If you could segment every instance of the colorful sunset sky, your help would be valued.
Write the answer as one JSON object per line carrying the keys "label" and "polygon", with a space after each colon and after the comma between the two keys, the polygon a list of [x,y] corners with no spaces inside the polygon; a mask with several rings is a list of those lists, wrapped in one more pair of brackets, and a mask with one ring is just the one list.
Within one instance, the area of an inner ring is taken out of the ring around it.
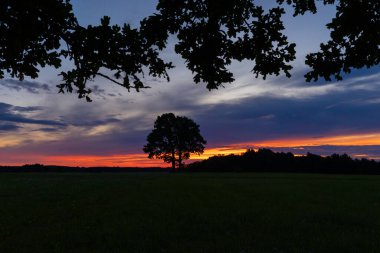
{"label": "colorful sunset sky", "polygon": [[[218,90],[208,91],[204,84],[194,84],[191,71],[186,69],[184,62],[172,49],[176,39],[170,38],[168,49],[163,52],[163,58],[172,61],[177,68],[170,70],[171,82],[145,76],[145,84],[152,87],[139,93],[126,90],[100,78],[89,84],[93,91],[92,104],[77,98],[76,94],[59,94],[56,85],[60,83],[59,71],[51,68],[42,69],[39,78],[20,81],[9,78],[0,79],[0,165],[19,165],[35,163],[75,166],[168,166],[161,161],[151,160],[142,152],[142,148],[157,116],[167,112],[189,117],[200,125],[201,133],[208,142],[203,156],[194,156],[193,159],[202,159],[218,154],[242,153],[248,148],[266,147],[278,151],[288,151],[298,154],[314,153],[324,155],[335,153],[346,153],[356,158],[367,158],[380,159],[380,72],[378,68],[356,70],[342,81],[306,83],[303,76],[309,69],[304,63],[306,53],[317,51],[320,43],[328,39],[329,31],[324,27],[334,15],[334,6],[320,6],[318,15],[307,14],[293,19],[291,10],[284,18],[289,41],[297,43],[297,58],[293,64],[294,68],[290,79],[283,76],[273,76],[266,79],[256,79],[250,71],[253,66],[252,62],[234,62],[230,68],[234,73],[236,81]],[[137,27],[140,19],[154,13],[156,0],[72,0],[74,11],[82,25],[99,24],[101,16],[107,15],[111,17],[111,22],[121,24],[126,22]],[[70,63],[65,62],[63,68],[70,68]],[[262,1],[266,6],[272,1]]]}

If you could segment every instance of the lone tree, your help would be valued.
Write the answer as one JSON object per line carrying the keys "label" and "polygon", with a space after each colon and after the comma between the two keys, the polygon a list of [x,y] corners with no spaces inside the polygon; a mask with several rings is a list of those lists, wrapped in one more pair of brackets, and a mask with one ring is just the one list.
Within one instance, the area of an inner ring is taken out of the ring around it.
{"label": "lone tree", "polygon": [[183,168],[183,159],[189,159],[191,153],[198,154],[198,155],[203,153],[205,147],[206,141],[200,134],[199,126],[192,120],[186,117],[176,116],[172,113],[166,113],[157,117],[154,126],[154,128],[147,138],[148,143],[144,146],[143,151],[148,154],[149,158],[163,159],[166,163],[171,163],[173,171],[176,171],[176,168]]}

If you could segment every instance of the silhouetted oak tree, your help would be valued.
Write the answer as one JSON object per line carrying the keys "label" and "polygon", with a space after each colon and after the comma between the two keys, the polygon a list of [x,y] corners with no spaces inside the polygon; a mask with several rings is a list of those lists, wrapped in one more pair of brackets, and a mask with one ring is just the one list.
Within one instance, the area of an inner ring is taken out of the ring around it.
{"label": "silhouetted oak tree", "polygon": [[174,171],[178,168],[183,168],[183,160],[190,158],[190,154],[202,154],[204,150],[206,142],[200,133],[199,126],[192,120],[186,117],[176,116],[172,113],[167,113],[160,116],[158,116],[154,124],[154,128],[147,138],[147,144],[144,146],[143,151],[148,154],[149,158],[163,159],[166,163],[171,163]]}
{"label": "silhouetted oak tree", "polygon": [[185,59],[187,66],[194,74],[194,82],[205,82],[208,89],[215,89],[234,80],[233,75],[227,68],[233,60],[248,60],[252,62],[252,72],[257,76],[278,75],[283,73],[290,78],[291,63],[295,58],[295,44],[289,42],[283,33],[284,27],[282,16],[285,12],[284,5],[291,5],[294,10],[294,16],[317,12],[316,2],[336,5],[336,15],[327,26],[331,33],[330,41],[322,44],[319,52],[307,54],[305,62],[312,68],[305,76],[307,81],[316,81],[321,77],[327,80],[336,79],[341,81],[343,73],[350,73],[352,69],[380,65],[380,0],[277,0],[272,8],[267,11],[254,0],[158,0],[157,12],[141,21],[139,28],[133,28],[128,25],[110,25],[110,17],[102,17],[100,25],[83,27],[78,23],[69,0],[40,0],[36,1],[14,0],[1,0],[0,5],[0,78],[7,72],[12,76],[21,80],[26,76],[33,78],[38,77],[39,67],[51,66],[60,68],[62,58],[67,58],[73,63],[74,69],[60,73],[64,81],[58,86],[61,92],[71,92],[76,88],[80,98],[85,97],[89,100],[90,91],[85,84],[96,77],[101,76],[128,89],[134,88],[138,91],[146,87],[141,80],[145,70],[150,76],[169,78],[167,70],[173,67],[172,63],[161,60],[159,54],[166,46],[170,34],[177,37],[175,51]]}

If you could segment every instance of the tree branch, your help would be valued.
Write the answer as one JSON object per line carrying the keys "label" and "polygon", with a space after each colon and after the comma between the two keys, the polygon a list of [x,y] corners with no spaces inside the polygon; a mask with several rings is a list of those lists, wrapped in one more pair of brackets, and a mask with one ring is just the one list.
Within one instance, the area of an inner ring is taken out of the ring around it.
{"label": "tree branch", "polygon": [[[131,88],[136,88],[136,86],[126,85],[125,84],[113,79],[106,75],[98,72],[94,74],[102,77],[110,81],[123,87],[127,89],[128,91],[129,92]],[[152,87],[148,86],[145,86],[143,87],[139,87],[139,89],[142,88],[147,89]]]}

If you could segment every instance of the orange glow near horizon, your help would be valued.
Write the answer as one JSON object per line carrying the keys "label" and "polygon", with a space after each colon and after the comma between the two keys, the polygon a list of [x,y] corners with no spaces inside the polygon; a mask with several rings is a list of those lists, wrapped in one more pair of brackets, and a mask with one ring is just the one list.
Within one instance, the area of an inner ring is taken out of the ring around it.
{"label": "orange glow near horizon", "polygon": [[92,167],[145,167],[167,167],[165,163],[160,160],[148,159],[146,154],[127,154],[125,155],[121,155],[99,156],[55,156],[49,157],[49,161],[45,164],[57,164],[53,161],[60,161],[64,165],[69,166]]}
{"label": "orange glow near horizon", "polygon": [[340,136],[318,137],[310,137],[294,139],[285,139],[264,141],[255,143],[255,146],[264,147],[287,147],[310,146],[332,145],[339,146],[357,146],[376,145],[380,145],[380,133],[369,133],[367,134],[345,135]]}
{"label": "orange glow near horizon", "polygon": [[[343,136],[317,137],[309,137],[294,139],[284,139],[270,140],[255,142],[245,142],[233,144],[228,145],[221,148],[213,148],[205,150],[205,153],[198,157],[198,159],[206,159],[211,156],[216,155],[240,154],[245,152],[249,148],[295,148],[304,149],[302,147],[310,146],[308,147],[317,146],[329,145],[336,146],[361,146],[376,145],[380,145],[380,133],[372,133],[370,134],[347,135]],[[359,154],[354,156],[362,157],[366,156],[366,154]],[[195,155],[192,159],[197,159]]]}
{"label": "orange glow near horizon", "polygon": [[[347,146],[355,146],[380,145],[380,133],[372,133],[368,134],[360,134],[339,136],[321,137],[309,137],[294,139],[284,139],[270,140],[258,142],[245,142],[227,145],[222,147],[218,147],[206,148],[204,153],[199,156],[193,154],[187,163],[206,159],[212,156],[218,155],[239,154],[243,153],[249,148],[287,148],[302,149],[302,146],[319,146],[324,145]],[[1,158],[3,165],[18,165],[38,163],[48,165],[55,165],[79,167],[170,167],[170,165],[160,160],[152,159],[148,159],[146,154],[122,154],[98,156],[79,155],[71,156],[48,156],[29,154],[25,154],[21,157],[14,156]],[[351,155],[358,158],[366,157],[366,154],[359,153]]]}
{"label": "orange glow near horizon", "polygon": [[7,162],[3,165],[12,166],[17,166],[25,164],[33,164],[37,163],[47,165],[67,166],[76,167],[168,167],[167,164],[160,160],[152,159],[148,159],[146,154],[126,154],[124,155],[95,156],[82,155],[68,156],[34,156],[30,155],[26,157],[23,157],[23,161],[16,161],[19,159],[14,159],[13,161]]}

